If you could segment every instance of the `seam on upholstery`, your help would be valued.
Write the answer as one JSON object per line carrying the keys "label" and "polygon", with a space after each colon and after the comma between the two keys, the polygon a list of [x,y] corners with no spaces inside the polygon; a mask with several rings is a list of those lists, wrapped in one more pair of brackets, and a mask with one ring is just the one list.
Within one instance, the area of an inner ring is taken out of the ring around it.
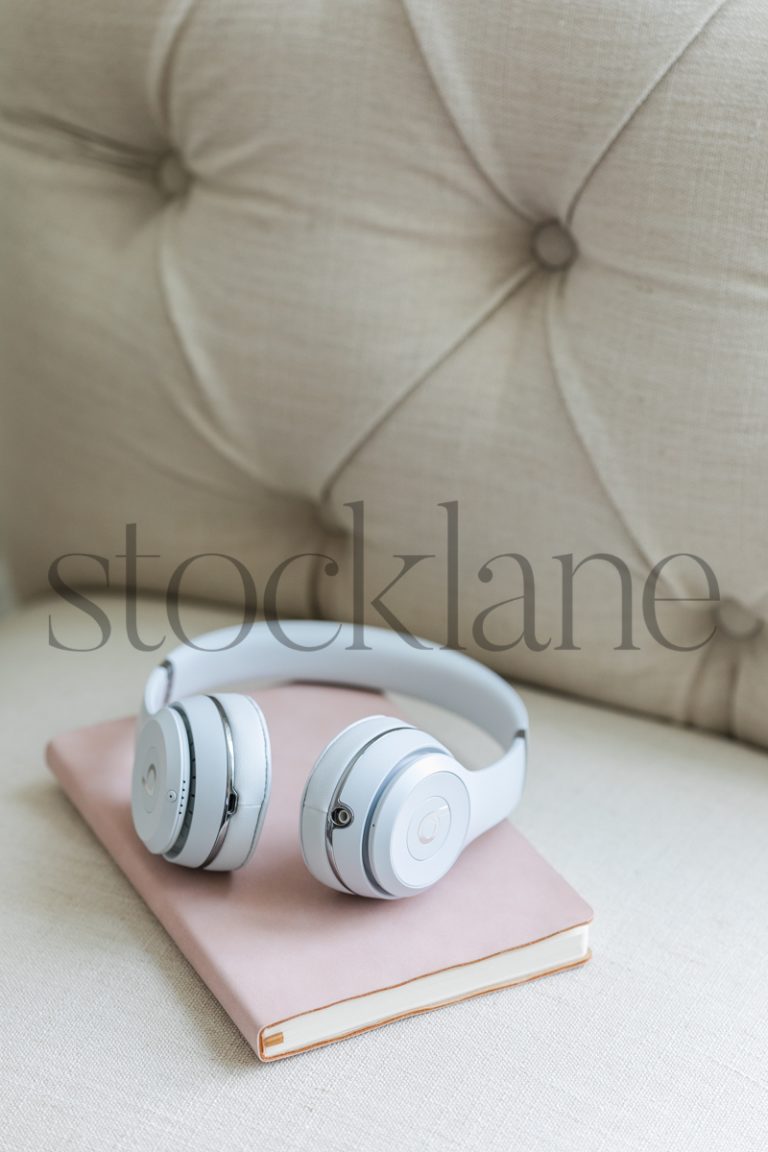
{"label": "seam on upholstery", "polygon": [[485,303],[468,321],[457,336],[400,392],[379,410],[366,428],[361,432],[338,460],[322,485],[320,495],[321,504],[329,499],[331,490],[339,475],[368,442],[373,438],[378,430],[463,343],[520,288],[527,282],[538,269],[538,263],[529,261],[507,278]]}
{"label": "seam on upholstery", "polygon": [[67,158],[108,164],[129,174],[145,177],[149,174],[153,179],[159,161],[163,153],[153,149],[132,145],[67,119],[51,114],[9,108],[0,110],[0,138],[50,158]]}
{"label": "seam on upholstery", "polygon": [[520,207],[498,184],[480,162],[459,125],[443,93],[432,69],[426,52],[421,42],[409,10],[407,0],[400,0],[406,22],[415,46],[437,98],[444,111],[457,138],[474,167],[489,187],[502,203],[524,221],[532,225],[538,223],[537,219]]}
{"label": "seam on upholstery", "polygon": [[166,390],[166,394],[183,421],[194,428],[203,442],[208,444],[217,454],[235,467],[239,473],[259,485],[262,490],[284,498],[286,493],[267,481],[256,469],[250,466],[250,459],[244,461],[233,447],[229,436],[218,428],[216,418],[216,403],[206,387],[203,373],[199,368],[183,334],[183,328],[176,315],[166,269],[167,257],[167,239],[166,234],[171,208],[166,208],[161,214],[156,251],[156,268],[159,290],[165,316],[189,380],[194,386],[203,403],[204,411],[200,412],[191,403],[179,401],[175,388],[171,387]]}
{"label": "seam on upholstery", "polygon": [[654,77],[639,97],[623,116],[618,125],[610,134],[606,142],[602,145],[577,186],[564,217],[565,225],[571,226],[576,209],[587,186],[602,162],[608,155],[633,119],[646,104],[663,81],[672,71],[729,0],[717,0],[713,7],[708,11],[688,38]]}
{"label": "seam on upholstery", "polygon": [[740,726],[738,722],[737,711],[738,691],[742,673],[744,658],[743,654],[732,651],[728,694],[728,722],[727,733],[734,738],[742,739],[738,730]]}
{"label": "seam on upholstery", "polygon": [[[702,725],[694,725],[692,718],[694,707],[694,702],[698,694],[699,686],[707,667],[711,662],[714,649],[712,644],[708,644],[698,653],[694,669],[689,679],[682,704],[682,710],[680,716],[676,717],[680,722],[700,728]],[[729,695],[729,732],[731,724],[730,720],[732,703],[732,697]],[[731,690],[733,677],[731,669]]]}
{"label": "seam on upholstery", "polygon": [[182,35],[199,0],[178,0],[174,7],[158,25],[158,32],[151,46],[149,64],[149,104],[154,113],[159,128],[170,141],[174,140],[170,117],[170,89],[173,68]]}
{"label": "seam on upholstery", "polygon": [[597,481],[645,567],[649,570],[652,566],[645,549],[630,527],[627,518],[622,511],[596,463],[585,438],[582,433],[561,381],[561,375],[558,368],[558,361],[553,339],[553,314],[558,293],[562,288],[564,274],[560,273],[554,277],[549,287],[545,311],[545,334],[547,351],[554,383],[577,440]]}
{"label": "seam on upholstery", "polygon": [[[653,567],[646,550],[637,536],[603,476],[582,433],[561,381],[553,339],[553,312],[558,292],[562,287],[564,273],[560,273],[550,285],[545,313],[545,339],[554,383],[575,436],[594,476],[636,552],[647,573]],[[702,666],[698,661],[693,674],[693,683],[689,681],[681,685],[671,709],[672,716],[679,722],[689,723],[689,709],[696,681]],[[635,571],[633,565],[627,565],[634,576],[642,576],[641,571]]]}
{"label": "seam on upholstery", "polygon": [[[739,698],[739,688],[744,672],[744,664],[749,654],[749,649],[738,648],[732,643],[732,663],[728,704],[728,731],[730,735],[737,739],[751,744],[755,744],[755,738],[742,736],[741,732]],[[763,619],[766,608],[766,593],[763,591],[751,599],[750,603],[745,606],[757,616]],[[758,645],[764,638],[762,632],[752,640],[746,641],[750,649],[756,641]]]}

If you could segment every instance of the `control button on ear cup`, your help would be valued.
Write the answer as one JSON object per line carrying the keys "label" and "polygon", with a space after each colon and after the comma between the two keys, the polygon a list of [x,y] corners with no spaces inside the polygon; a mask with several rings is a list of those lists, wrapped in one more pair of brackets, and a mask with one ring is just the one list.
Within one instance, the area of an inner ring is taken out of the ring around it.
{"label": "control button on ear cup", "polygon": [[[178,838],[186,809],[190,782],[190,750],[182,718],[174,710],[166,708],[162,710],[144,724],[138,737],[134,761],[131,803],[134,828],[150,852],[160,854],[169,851]],[[174,800],[167,799],[172,792]]]}

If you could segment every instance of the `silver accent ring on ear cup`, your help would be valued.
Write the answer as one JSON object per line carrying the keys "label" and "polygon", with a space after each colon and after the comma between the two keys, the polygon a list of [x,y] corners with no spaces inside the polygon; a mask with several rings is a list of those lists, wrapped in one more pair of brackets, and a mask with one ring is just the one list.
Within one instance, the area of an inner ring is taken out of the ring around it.
{"label": "silver accent ring on ear cup", "polygon": [[397,777],[412,764],[422,760],[431,755],[444,755],[444,751],[438,743],[434,748],[427,743],[423,748],[399,758],[380,782],[368,809],[362,841],[362,864],[369,882],[386,898],[392,898],[392,894],[382,884],[376,874],[371,854],[371,835],[373,822],[377,814],[379,802]]}
{"label": "silver accent ring on ear cup", "polygon": [[413,726],[396,721],[393,717],[393,726],[384,733],[379,733],[371,738],[359,748],[347,765],[340,777],[336,786],[327,812],[325,832],[325,845],[328,862],[336,878],[346,891],[354,894],[342,878],[338,869],[334,854],[332,838],[336,826],[333,821],[332,816],[333,811],[339,807],[339,798],[342,790],[352,770],[362,754],[383,735],[393,731],[397,731],[411,728]]}
{"label": "silver accent ring on ear cup", "polygon": [[225,710],[219,700],[213,696],[208,697],[215,706],[220,717],[224,731],[226,750],[226,790],[221,825],[215,841],[210,853],[200,867],[205,869],[213,862],[221,850],[226,838],[231,819],[237,810],[239,797],[235,787],[234,744],[231,726]]}

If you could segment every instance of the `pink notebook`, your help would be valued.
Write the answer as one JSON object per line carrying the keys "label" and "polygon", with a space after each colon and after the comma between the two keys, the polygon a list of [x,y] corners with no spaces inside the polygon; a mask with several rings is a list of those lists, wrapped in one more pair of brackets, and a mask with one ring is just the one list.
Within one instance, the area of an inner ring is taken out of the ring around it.
{"label": "pink notebook", "polygon": [[588,931],[592,910],[507,821],[470,845],[444,881],[415,898],[396,901],[370,901],[324,889],[304,868],[298,841],[299,802],[307,773],[323,746],[343,727],[367,715],[391,711],[385,699],[369,692],[313,685],[294,685],[255,692],[268,720],[273,748],[272,798],[258,849],[245,869],[229,875],[185,870],[147,853],[133,832],[129,811],[134,721],[126,719],[60,735],[47,748],[49,766],[76,807],[263,1061],[272,1060],[337,1040],[406,1016],[584,963],[589,958]]}

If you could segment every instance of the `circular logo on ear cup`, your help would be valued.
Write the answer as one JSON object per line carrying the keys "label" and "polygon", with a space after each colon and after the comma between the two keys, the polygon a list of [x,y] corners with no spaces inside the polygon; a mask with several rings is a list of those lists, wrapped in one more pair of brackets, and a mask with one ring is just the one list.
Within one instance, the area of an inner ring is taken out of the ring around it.
{"label": "circular logo on ear cup", "polygon": [[383,794],[375,811],[368,846],[368,857],[372,871],[383,890],[391,896],[412,895],[432,885],[448,871],[461,852],[469,823],[470,806],[467,789],[457,773],[451,770],[449,757],[444,754],[428,754],[408,764]]}
{"label": "circular logo on ear cup", "polygon": [[147,769],[142,779],[145,790],[150,796],[153,796],[155,791],[157,776],[157,772],[155,764],[151,763]]}
{"label": "circular logo on ear cup", "polygon": [[147,757],[151,762],[142,770],[140,783],[141,787],[141,799],[144,812],[150,814],[154,811],[157,801],[159,772],[156,761],[160,759],[154,747],[149,750]]}
{"label": "circular logo on ear cup", "polygon": [[419,842],[424,845],[428,845],[434,841],[439,827],[439,817],[435,812],[431,812],[421,820],[417,829],[417,833]]}
{"label": "circular logo on ear cup", "polygon": [[417,807],[411,818],[407,834],[407,844],[410,854],[417,860],[425,860],[439,851],[449,834],[451,823],[450,807],[444,797],[435,795],[430,797]]}

